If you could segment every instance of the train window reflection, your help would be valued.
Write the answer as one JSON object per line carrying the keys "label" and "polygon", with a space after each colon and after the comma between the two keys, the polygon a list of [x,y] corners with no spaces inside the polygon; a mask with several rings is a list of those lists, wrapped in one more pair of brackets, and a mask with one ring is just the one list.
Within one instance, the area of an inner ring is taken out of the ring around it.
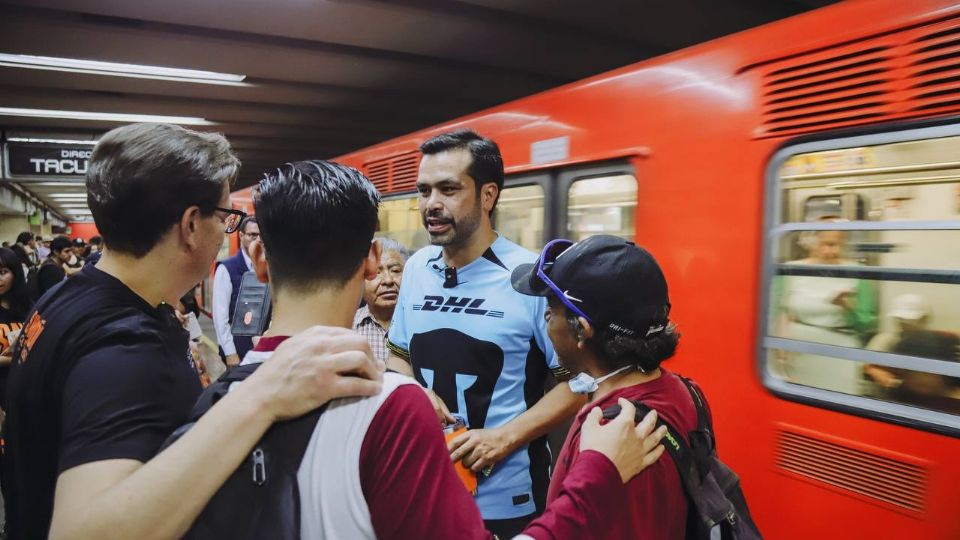
{"label": "train window reflection", "polygon": [[613,176],[589,178],[575,181],[569,189],[567,216],[567,234],[570,239],[576,241],[598,234],[610,234],[634,240],[635,230],[634,216],[637,202],[637,188],[636,179],[631,175],[617,175]]}
{"label": "train window reflection", "polygon": [[[838,359],[833,357],[799,353],[777,349],[769,349],[767,367],[771,375],[794,384],[896,403],[951,414],[960,414],[960,378],[941,374]],[[944,332],[933,332],[937,340],[955,344],[958,335]],[[918,342],[929,342],[931,338],[927,336],[918,336]]]}
{"label": "train window reflection", "polygon": [[777,174],[781,202],[774,225],[780,227],[770,236],[766,328],[766,374],[787,383],[960,415],[960,372],[955,364],[960,362],[960,210],[960,162],[955,159],[960,137],[944,137],[798,154],[787,159]]}
{"label": "train window reflection", "polygon": [[498,232],[507,238],[535,252],[543,246],[544,208],[544,191],[541,185],[526,185],[528,186],[507,187],[501,193],[496,209],[495,222]]}
{"label": "train window reflection", "polygon": [[418,207],[417,199],[414,197],[381,201],[378,215],[379,221],[378,234],[394,239],[414,251],[429,244],[429,239],[423,226]]}

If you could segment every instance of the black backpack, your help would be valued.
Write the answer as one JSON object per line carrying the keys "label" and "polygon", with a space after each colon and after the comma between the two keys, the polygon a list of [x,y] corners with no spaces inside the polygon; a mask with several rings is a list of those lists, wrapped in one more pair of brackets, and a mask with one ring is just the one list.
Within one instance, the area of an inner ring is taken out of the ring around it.
{"label": "black backpack", "polygon": [[[689,444],[681,437],[676,429],[659,417],[657,426],[666,425],[669,430],[663,441],[666,450],[672,457],[684,486],[689,505],[686,534],[687,540],[761,540],[762,536],[751,517],[737,474],[720,460],[717,454],[712,421],[701,392],[694,382],[678,375],[688,389],[696,408],[698,419],[697,428],[689,434]],[[651,409],[641,402],[630,400],[637,407],[636,422],[640,421]],[[603,410],[605,419],[615,418],[620,412],[620,405],[614,405]]]}
{"label": "black backpack", "polygon": [[[300,540],[300,502],[297,472],[317,422],[325,409],[325,405],[299,418],[274,424],[254,447],[246,459],[230,476],[209,502],[183,538],[190,540],[249,539]],[[244,380],[258,368],[259,363],[242,365],[227,371],[204,391],[191,411],[191,422],[176,430],[164,443],[165,448],[180,438],[197,420],[229,391],[230,384]]]}

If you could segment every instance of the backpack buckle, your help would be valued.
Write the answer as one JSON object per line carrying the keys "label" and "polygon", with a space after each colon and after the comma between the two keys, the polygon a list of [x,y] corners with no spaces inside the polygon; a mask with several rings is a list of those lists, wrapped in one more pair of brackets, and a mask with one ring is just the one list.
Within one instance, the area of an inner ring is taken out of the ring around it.
{"label": "backpack buckle", "polygon": [[264,453],[262,449],[258,447],[252,453],[253,464],[252,477],[253,483],[258,486],[262,486],[266,480],[266,475]]}
{"label": "backpack buckle", "polygon": [[735,512],[736,511],[732,510],[725,516],[725,520],[729,523],[731,527],[736,526],[737,521],[737,517]]}

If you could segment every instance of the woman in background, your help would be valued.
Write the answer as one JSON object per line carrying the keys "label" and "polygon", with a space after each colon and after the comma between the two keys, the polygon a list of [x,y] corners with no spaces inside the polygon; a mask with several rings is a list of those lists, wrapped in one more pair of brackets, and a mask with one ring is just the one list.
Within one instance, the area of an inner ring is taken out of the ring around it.
{"label": "woman in background", "polygon": [[0,248],[0,407],[6,408],[6,383],[11,361],[10,351],[12,344],[19,332],[32,305],[29,295],[20,257],[9,248]]}
{"label": "woman in background", "polygon": [[[775,284],[774,298],[779,304],[779,335],[786,338],[822,344],[854,348],[862,348],[877,331],[877,302],[875,288],[867,281],[854,278],[810,276],[781,276]],[[861,394],[863,390],[862,363],[802,353],[791,352],[779,356],[780,376],[794,383],[851,394]],[[858,266],[856,261],[844,258],[846,231],[827,231],[802,232],[798,243],[808,252],[806,258],[785,263],[791,265]],[[825,217],[818,221],[837,221],[836,217]]]}

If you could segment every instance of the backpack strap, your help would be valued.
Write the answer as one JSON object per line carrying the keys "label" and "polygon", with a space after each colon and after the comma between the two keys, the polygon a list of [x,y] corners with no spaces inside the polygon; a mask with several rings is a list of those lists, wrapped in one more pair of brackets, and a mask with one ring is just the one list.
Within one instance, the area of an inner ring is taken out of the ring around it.
{"label": "backpack strap", "polygon": [[259,362],[237,366],[226,371],[215,381],[208,386],[199,397],[195,403],[190,415],[190,422],[197,422],[201,416],[208,411],[221,399],[228,394],[231,383],[243,381],[256,371],[260,364]]}
{"label": "backpack strap", "polygon": [[[689,445],[681,435],[679,431],[670,424],[658,416],[657,427],[666,426],[668,432],[664,437],[663,443],[666,450],[671,456],[683,483],[689,493],[689,487],[699,484],[701,476],[699,466]],[[639,423],[652,410],[641,401],[629,400],[636,408],[635,422]],[[616,418],[621,412],[620,404],[615,404],[603,410],[603,419],[610,420]]]}
{"label": "backpack strap", "polygon": [[698,423],[696,430],[689,434],[693,448],[700,450],[694,454],[694,458],[700,466],[701,470],[706,471],[708,466],[708,462],[712,455],[716,453],[715,437],[711,415],[702,392],[694,381],[685,377],[677,375],[688,389],[697,412]]}

